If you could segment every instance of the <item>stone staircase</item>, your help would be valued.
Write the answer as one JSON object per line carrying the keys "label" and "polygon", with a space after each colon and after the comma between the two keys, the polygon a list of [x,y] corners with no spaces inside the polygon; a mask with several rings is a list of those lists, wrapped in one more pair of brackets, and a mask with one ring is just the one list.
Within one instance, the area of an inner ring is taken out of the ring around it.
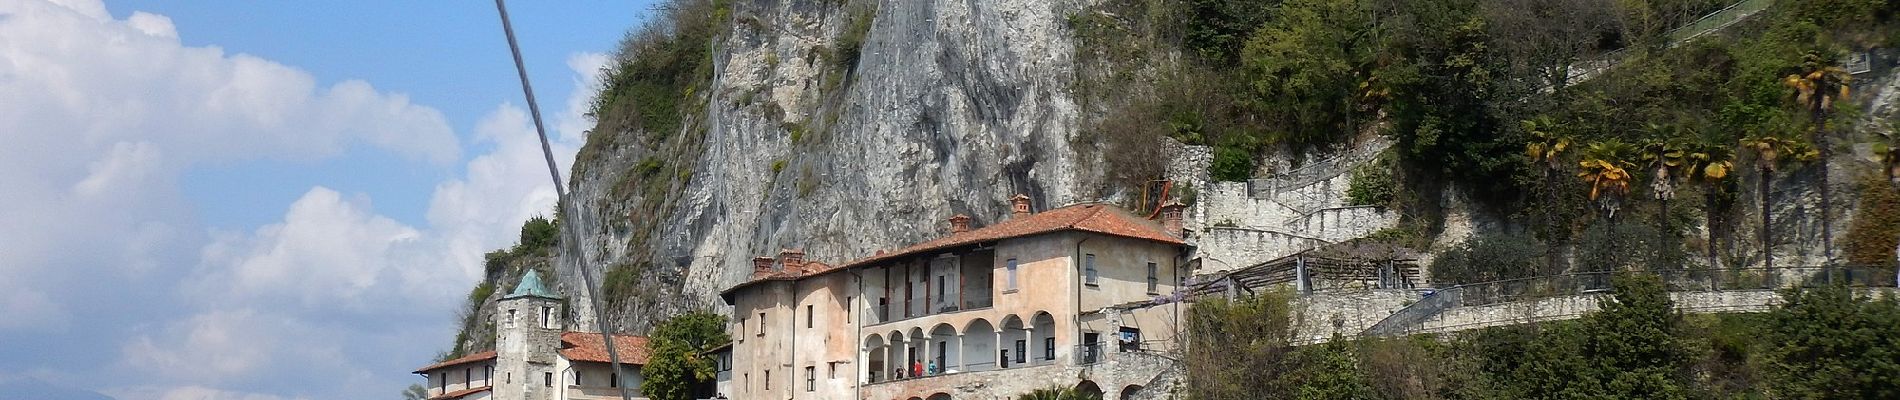
{"label": "stone staircase", "polygon": [[1350,181],[1350,171],[1376,158],[1392,144],[1383,138],[1373,137],[1342,153],[1283,172],[1243,182],[1210,182],[1204,187],[1189,226],[1200,232],[1198,243],[1203,260],[1202,273],[1240,268],[1325,245],[1365,236],[1396,223],[1397,215],[1381,207],[1349,205],[1344,196]]}

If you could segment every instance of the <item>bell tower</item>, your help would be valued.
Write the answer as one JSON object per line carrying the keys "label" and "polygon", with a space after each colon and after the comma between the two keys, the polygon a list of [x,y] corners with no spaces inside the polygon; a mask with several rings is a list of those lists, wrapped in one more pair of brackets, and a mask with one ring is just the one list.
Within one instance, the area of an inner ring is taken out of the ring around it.
{"label": "bell tower", "polygon": [[562,300],[547,289],[536,271],[529,268],[512,292],[498,301],[495,324],[498,336],[496,341],[497,359],[496,376],[491,378],[497,400],[544,400],[556,398],[557,390],[565,390],[560,371],[555,371],[565,312],[562,308]]}

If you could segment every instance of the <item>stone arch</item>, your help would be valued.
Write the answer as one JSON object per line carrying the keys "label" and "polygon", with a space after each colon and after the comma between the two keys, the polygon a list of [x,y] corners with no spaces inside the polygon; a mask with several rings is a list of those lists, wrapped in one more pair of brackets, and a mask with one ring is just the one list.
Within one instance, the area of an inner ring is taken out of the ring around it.
{"label": "stone arch", "polygon": [[864,338],[862,345],[865,356],[865,365],[860,377],[866,379],[870,382],[876,382],[888,379],[890,372],[887,350],[890,344],[879,334],[874,333]]}
{"label": "stone arch", "polygon": [[1104,394],[1103,390],[1096,383],[1091,380],[1084,380],[1075,385],[1075,391],[1084,398],[1101,398]]}
{"label": "stone arch", "polygon": [[1031,364],[1040,364],[1053,363],[1056,356],[1062,353],[1060,341],[1053,316],[1045,311],[1037,311],[1030,320],[1031,338],[1029,345],[1031,353],[1030,358]]}
{"label": "stone arch", "polygon": [[929,396],[927,400],[954,400],[949,394],[945,393],[937,393]]}
{"label": "stone arch", "polygon": [[1123,388],[1120,393],[1119,399],[1124,400],[1133,400],[1137,394],[1143,387],[1139,385],[1132,385],[1132,384]]}
{"label": "stone arch", "polygon": [[1006,368],[1023,364],[1031,360],[1031,352],[1035,345],[1032,341],[1031,332],[1024,319],[1016,315],[1007,315],[1002,320],[999,330],[1001,334],[1001,340],[998,344],[999,348],[998,368]]}
{"label": "stone arch", "polygon": [[981,318],[973,319],[964,329],[959,352],[959,368],[964,371],[982,371],[995,369],[997,365],[998,349],[998,339],[1000,335],[995,327],[988,321]]}
{"label": "stone arch", "polygon": [[[948,323],[939,323],[931,328],[929,332],[929,339],[925,346],[930,346],[927,351],[929,358],[924,361],[927,368],[932,365],[936,366],[934,373],[939,374],[954,369],[961,359],[960,348],[961,336],[956,327]],[[927,375],[934,372],[926,370]]]}

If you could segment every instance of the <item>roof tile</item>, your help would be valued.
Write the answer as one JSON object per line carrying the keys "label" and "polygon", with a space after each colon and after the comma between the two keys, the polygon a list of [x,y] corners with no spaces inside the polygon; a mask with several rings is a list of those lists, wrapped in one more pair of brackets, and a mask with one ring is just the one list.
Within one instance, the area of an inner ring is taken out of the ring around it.
{"label": "roof tile", "polygon": [[[559,351],[562,356],[572,361],[599,362],[603,363],[610,362],[607,351],[599,333],[575,332],[566,332],[562,334],[563,348]],[[622,363],[634,365],[645,365],[650,355],[649,339],[643,336],[615,334],[613,338]]]}

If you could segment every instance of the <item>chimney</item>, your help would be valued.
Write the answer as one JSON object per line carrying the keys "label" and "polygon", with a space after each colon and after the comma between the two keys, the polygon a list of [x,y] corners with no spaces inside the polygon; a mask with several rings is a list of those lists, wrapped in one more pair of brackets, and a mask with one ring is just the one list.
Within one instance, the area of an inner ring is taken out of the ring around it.
{"label": "chimney", "polygon": [[1160,208],[1163,229],[1171,235],[1184,238],[1186,237],[1183,220],[1183,214],[1186,206],[1177,201],[1171,201]]}
{"label": "chimney", "polygon": [[951,230],[953,234],[966,232],[970,231],[970,225],[971,217],[962,214],[958,214],[948,219],[951,225]]}
{"label": "chimney", "polygon": [[1018,194],[1010,199],[1012,210],[1012,219],[1024,217],[1032,214],[1030,198],[1023,194]]}
{"label": "chimney", "polygon": [[786,272],[793,273],[802,273],[804,264],[803,259],[805,254],[802,250],[796,249],[782,249],[780,255],[780,259]]}
{"label": "chimney", "polygon": [[755,279],[772,274],[773,264],[775,260],[771,257],[756,257],[752,260],[754,265],[753,279]]}

